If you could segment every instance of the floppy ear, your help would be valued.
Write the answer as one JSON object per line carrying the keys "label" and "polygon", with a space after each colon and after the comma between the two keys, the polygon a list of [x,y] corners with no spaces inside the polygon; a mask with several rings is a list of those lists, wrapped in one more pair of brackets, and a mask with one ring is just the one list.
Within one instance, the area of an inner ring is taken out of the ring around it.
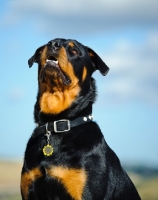
{"label": "floppy ear", "polygon": [[92,50],[91,48],[87,47],[87,52],[88,50],[89,57],[92,63],[92,64],[96,70],[99,70],[101,74],[105,76],[108,72],[109,70],[109,68],[97,54],[97,53]]}
{"label": "floppy ear", "polygon": [[43,50],[46,45],[44,45],[40,47],[35,51],[34,55],[28,60],[29,69],[31,66],[32,68],[33,63],[36,62],[36,64],[39,60],[39,57],[41,54]]}

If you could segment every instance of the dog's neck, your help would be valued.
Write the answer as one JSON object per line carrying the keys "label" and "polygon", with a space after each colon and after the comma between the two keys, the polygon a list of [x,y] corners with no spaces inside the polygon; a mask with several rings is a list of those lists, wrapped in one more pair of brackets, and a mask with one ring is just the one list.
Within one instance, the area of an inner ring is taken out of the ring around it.
{"label": "dog's neck", "polygon": [[[62,119],[73,119],[73,118],[82,116],[87,115],[92,113],[92,105],[94,102],[96,98],[96,90],[95,81],[92,77],[91,80],[90,88],[87,93],[83,90],[84,91],[80,91],[80,94],[73,102],[69,107],[57,114],[52,114],[46,113],[41,111],[41,106],[39,102],[41,97],[40,94],[38,92],[37,99],[34,109],[34,113],[35,123],[44,123]],[[55,106],[60,108],[61,105],[57,105]],[[63,103],[59,101],[59,104]],[[53,104],[53,101],[52,102]]]}

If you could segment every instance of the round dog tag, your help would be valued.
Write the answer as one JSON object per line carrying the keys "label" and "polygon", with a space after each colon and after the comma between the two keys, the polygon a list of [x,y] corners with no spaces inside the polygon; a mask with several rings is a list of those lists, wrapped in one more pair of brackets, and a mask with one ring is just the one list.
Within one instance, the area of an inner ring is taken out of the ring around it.
{"label": "round dog tag", "polygon": [[53,152],[53,147],[51,145],[47,144],[48,145],[44,146],[43,150],[43,154],[46,156],[51,156]]}

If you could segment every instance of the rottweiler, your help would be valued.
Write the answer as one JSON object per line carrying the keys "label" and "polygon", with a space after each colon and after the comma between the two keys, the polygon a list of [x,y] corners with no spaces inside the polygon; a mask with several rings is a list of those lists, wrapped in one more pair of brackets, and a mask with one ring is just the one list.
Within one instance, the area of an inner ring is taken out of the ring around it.
{"label": "rottweiler", "polygon": [[30,68],[34,62],[38,63],[38,89],[37,100],[34,107],[34,118],[37,125],[32,134],[27,144],[21,176],[21,194],[23,200],[140,200],[137,190],[128,176],[121,166],[119,159],[107,144],[97,123],[93,121],[92,106],[96,99],[96,90],[95,81],[92,77],[93,72],[99,70],[102,75],[106,75],[109,69],[108,67],[98,55],[95,51],[88,47],[83,45],[75,40],[57,38],[38,48],[28,62]]}

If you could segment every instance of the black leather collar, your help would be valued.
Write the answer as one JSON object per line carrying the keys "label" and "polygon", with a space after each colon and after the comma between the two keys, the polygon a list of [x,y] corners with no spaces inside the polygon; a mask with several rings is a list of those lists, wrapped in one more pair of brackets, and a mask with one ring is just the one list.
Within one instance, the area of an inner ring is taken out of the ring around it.
{"label": "black leather collar", "polygon": [[57,133],[66,132],[70,130],[71,128],[79,125],[84,124],[88,122],[92,121],[93,117],[91,113],[90,115],[89,115],[82,117],[77,118],[73,120],[62,119],[57,121],[51,122],[49,122],[42,126],[38,126],[37,129],[36,127],[32,135],[33,138],[37,137],[39,135],[44,134],[48,132],[53,132]]}

